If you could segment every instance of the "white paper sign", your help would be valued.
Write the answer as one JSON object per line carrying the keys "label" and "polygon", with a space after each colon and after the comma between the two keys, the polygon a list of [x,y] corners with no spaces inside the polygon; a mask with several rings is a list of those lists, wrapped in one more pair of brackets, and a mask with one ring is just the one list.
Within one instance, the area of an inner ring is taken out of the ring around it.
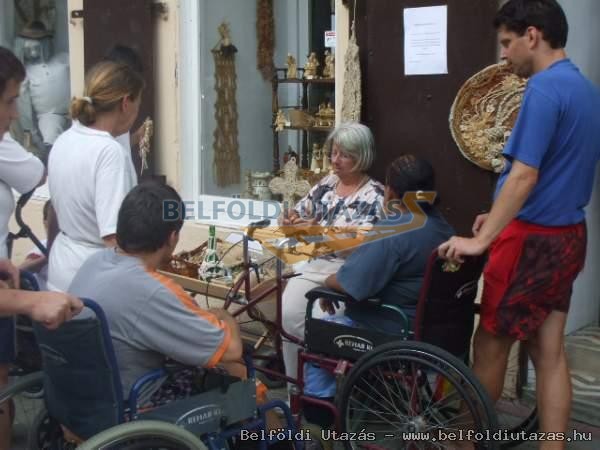
{"label": "white paper sign", "polygon": [[405,34],[404,39],[405,75],[448,74],[447,57],[447,6],[440,6],[413,8],[405,8],[404,13],[404,26]]}
{"label": "white paper sign", "polygon": [[325,31],[325,47],[332,48],[336,47],[336,31]]}

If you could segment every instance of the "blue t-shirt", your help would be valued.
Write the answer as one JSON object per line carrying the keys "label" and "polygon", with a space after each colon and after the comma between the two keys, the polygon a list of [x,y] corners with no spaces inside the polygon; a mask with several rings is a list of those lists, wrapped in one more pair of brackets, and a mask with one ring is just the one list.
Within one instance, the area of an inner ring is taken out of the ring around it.
{"label": "blue t-shirt", "polygon": [[561,226],[579,223],[585,219],[584,209],[591,197],[596,164],[600,156],[600,91],[580,73],[579,69],[568,59],[563,59],[531,77],[527,84],[520,112],[511,136],[503,152],[507,159],[507,164],[498,181],[495,196],[497,197],[509,174],[513,161],[517,160],[539,170],[538,181],[517,217],[524,221],[546,226]]}
{"label": "blue t-shirt", "polygon": [[[453,229],[435,208],[428,212],[426,221],[422,227],[373,241],[358,248],[348,257],[336,275],[338,282],[348,294],[359,301],[346,306],[346,314],[360,325],[374,327],[389,333],[397,333],[401,331],[399,320],[388,310],[361,301],[371,298],[379,298],[386,304],[400,306],[409,317],[413,316],[428,259],[435,248],[455,234]],[[374,225],[374,230],[378,227],[404,223],[412,217],[404,214],[398,221],[386,220]]]}

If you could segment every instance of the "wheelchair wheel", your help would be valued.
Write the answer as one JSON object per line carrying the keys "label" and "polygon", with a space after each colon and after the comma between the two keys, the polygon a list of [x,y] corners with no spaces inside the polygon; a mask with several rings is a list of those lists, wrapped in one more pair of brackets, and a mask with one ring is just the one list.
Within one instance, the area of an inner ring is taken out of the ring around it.
{"label": "wheelchair wheel", "polygon": [[34,389],[42,384],[42,373],[38,372],[19,377],[12,377],[7,387],[0,391],[0,403],[7,401],[11,401],[11,415],[14,414],[14,418],[12,428],[12,437],[13,445],[21,445],[25,446],[27,443],[27,435],[34,423],[37,412],[42,405],[42,400],[27,398],[24,394],[29,390]]}
{"label": "wheelchair wheel", "polygon": [[206,446],[196,437],[189,432],[173,424],[164,422],[139,420],[116,426],[109,429],[91,438],[77,448],[81,450],[107,450],[111,449],[126,450],[158,449],[165,450],[206,450]]}
{"label": "wheelchair wheel", "polygon": [[475,448],[497,449],[499,445],[486,435],[497,430],[497,421],[494,408],[486,392],[462,361],[440,348],[424,343],[402,341],[389,343],[378,347],[358,360],[345,379],[338,397],[338,405],[343,433],[349,433],[346,448],[442,448],[456,437],[475,441]]}
{"label": "wheelchair wheel", "polygon": [[535,370],[532,362],[528,356],[526,360],[515,369],[513,375],[517,381],[517,388],[514,393],[508,394],[504,394],[496,404],[496,409],[500,430],[506,430],[510,439],[501,442],[501,448],[512,448],[523,441],[519,436],[521,432],[529,433],[534,432],[538,429],[539,424],[538,420],[536,402],[536,383]]}
{"label": "wheelchair wheel", "polygon": [[27,442],[28,450],[75,450],[76,444],[70,443],[64,439],[62,429],[59,423],[49,416],[44,405],[39,411],[29,431]]}

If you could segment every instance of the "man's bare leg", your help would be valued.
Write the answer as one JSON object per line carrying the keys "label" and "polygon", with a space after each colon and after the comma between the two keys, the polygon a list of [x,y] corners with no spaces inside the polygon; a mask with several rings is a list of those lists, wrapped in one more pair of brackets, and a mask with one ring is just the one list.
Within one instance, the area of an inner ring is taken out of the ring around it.
{"label": "man's bare leg", "polygon": [[[12,423],[10,415],[10,408],[8,401],[0,405],[0,450],[10,450],[11,434]],[[0,390],[4,389],[8,384],[8,375],[9,367],[6,365],[0,365]]]}
{"label": "man's bare leg", "polygon": [[[509,353],[514,340],[513,338],[492,335],[480,325],[475,334],[473,347],[473,365],[472,369],[476,377],[483,385],[494,404],[500,397],[502,392]],[[444,444],[450,449],[469,450],[474,449],[474,443],[467,441]],[[467,413],[467,406],[463,403],[461,407],[461,415]]]}
{"label": "man's bare leg", "polygon": [[479,325],[474,338],[474,351],[473,372],[476,377],[483,385],[486,389],[493,403],[498,401],[502,393],[509,354],[511,347],[514,342],[514,338],[503,336],[497,336],[492,334]]}
{"label": "man's bare leg", "polygon": [[[536,370],[536,385],[538,412],[540,423],[540,431],[544,432],[563,433],[567,432],[571,406],[572,394],[570,373],[564,347],[564,332],[567,314],[559,311],[553,311],[528,343],[527,348]],[[564,441],[542,441],[539,450],[563,450],[566,445]]]}

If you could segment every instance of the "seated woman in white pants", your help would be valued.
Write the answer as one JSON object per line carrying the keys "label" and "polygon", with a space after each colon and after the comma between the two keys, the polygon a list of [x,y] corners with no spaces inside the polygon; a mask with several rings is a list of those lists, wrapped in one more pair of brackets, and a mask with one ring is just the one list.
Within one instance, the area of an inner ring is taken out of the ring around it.
{"label": "seated woman in white pants", "polygon": [[[357,123],[347,123],[339,126],[329,135],[324,146],[329,149],[333,174],[326,176],[279,221],[285,225],[314,225],[344,227],[355,227],[376,222],[383,203],[384,188],[382,184],[369,177],[366,172],[371,166],[374,159],[374,142],[372,134],[368,127]],[[302,275],[290,279],[283,294],[282,306],[284,331],[303,340],[307,300],[304,294],[315,287],[323,286],[326,278],[330,275],[336,273],[344,262],[343,255],[331,255],[296,265],[295,270]],[[297,373],[297,356],[298,346],[284,340],[283,351],[286,375],[295,378]],[[323,315],[318,306],[315,310],[316,317]]]}

